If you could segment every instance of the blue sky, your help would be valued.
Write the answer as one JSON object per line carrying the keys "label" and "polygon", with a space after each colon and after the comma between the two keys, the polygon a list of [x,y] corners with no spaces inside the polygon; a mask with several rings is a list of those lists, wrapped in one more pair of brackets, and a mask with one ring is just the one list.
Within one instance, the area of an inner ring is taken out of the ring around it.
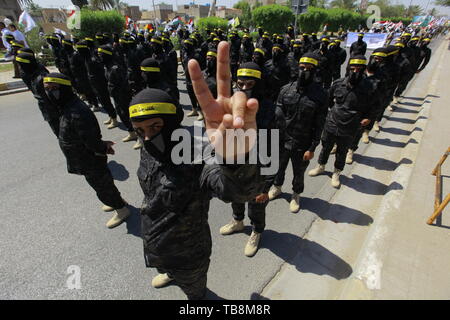
{"label": "blue sky", "polygon": [[[71,0],[35,0],[36,3],[44,7],[58,7],[67,6],[71,4]],[[412,5],[419,5],[425,8],[428,2],[430,3],[428,8],[436,7],[441,14],[445,14],[450,15],[450,7],[446,7],[434,6],[433,3],[436,0],[412,0]],[[141,7],[141,9],[150,9],[152,6],[152,0],[125,0],[123,1],[131,5],[137,5]],[[167,0],[163,1],[155,0],[155,4],[163,2],[175,5],[187,4],[193,1],[185,0]],[[224,5],[228,7],[233,7],[231,6],[239,0],[217,0],[217,5],[221,6]],[[395,0],[392,2],[401,4],[402,3],[408,6],[411,0]],[[212,2],[208,0],[199,0],[194,2],[197,4],[204,4]]]}

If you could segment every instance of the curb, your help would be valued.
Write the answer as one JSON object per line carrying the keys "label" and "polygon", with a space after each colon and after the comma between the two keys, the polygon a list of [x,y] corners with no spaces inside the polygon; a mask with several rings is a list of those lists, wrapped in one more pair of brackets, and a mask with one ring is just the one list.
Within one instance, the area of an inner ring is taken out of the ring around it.
{"label": "curb", "polygon": [[[408,187],[411,176],[415,166],[415,160],[412,165],[405,165],[401,166],[395,171],[391,177],[391,181],[396,181],[405,187],[403,190],[397,190],[387,189],[386,194],[382,200],[375,215],[377,218],[371,227],[361,248],[356,261],[353,274],[344,285],[337,299],[341,300],[372,299],[374,291],[381,288],[380,277],[383,264],[383,247],[388,242],[390,234],[395,231],[387,229],[388,220],[393,217],[403,202],[405,197],[405,191]],[[410,144],[404,148],[400,157],[407,157],[416,159],[420,149],[422,139],[428,123],[428,118],[433,98],[426,98],[423,103],[420,111],[417,115],[417,120],[416,125],[423,129],[423,131],[414,131],[411,137],[418,141],[418,144]],[[441,73],[439,67],[443,60],[445,50],[438,48],[441,50],[438,63],[428,89],[428,94],[434,95],[436,89],[435,85]],[[427,119],[418,119],[424,115]],[[440,45],[445,47],[445,41]]]}
{"label": "curb", "polygon": [[25,84],[21,79],[20,81],[16,81],[4,83],[0,83],[0,94],[4,95],[5,93],[6,95],[5,91],[9,91],[8,92],[12,90],[22,89],[26,88],[28,91],[28,89]]}

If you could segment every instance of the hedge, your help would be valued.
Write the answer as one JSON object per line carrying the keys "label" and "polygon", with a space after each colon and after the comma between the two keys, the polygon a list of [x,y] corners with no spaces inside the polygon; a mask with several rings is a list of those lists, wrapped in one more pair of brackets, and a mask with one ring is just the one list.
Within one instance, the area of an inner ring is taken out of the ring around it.
{"label": "hedge", "polygon": [[125,26],[125,19],[119,12],[115,10],[105,11],[95,11],[88,9],[83,8],[81,11],[81,30],[74,30],[74,34],[80,38],[89,37],[95,37],[95,34],[99,32],[118,33],[120,34],[124,30]]}
{"label": "hedge", "polygon": [[291,9],[285,6],[275,4],[262,6],[257,8],[252,11],[252,18],[254,25],[261,26],[270,33],[284,33],[289,25],[294,21],[294,15]]}
{"label": "hedge", "polygon": [[226,31],[228,27],[228,21],[225,19],[217,17],[204,17],[206,18],[201,18],[195,21],[195,26],[196,24],[197,29],[199,29],[201,33],[206,33],[206,29],[210,29],[211,30],[219,28],[223,30],[224,31]]}

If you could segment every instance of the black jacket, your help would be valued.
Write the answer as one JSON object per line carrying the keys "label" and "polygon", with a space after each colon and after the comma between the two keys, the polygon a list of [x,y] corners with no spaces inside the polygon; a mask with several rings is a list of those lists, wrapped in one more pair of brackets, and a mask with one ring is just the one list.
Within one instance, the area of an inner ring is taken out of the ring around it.
{"label": "black jacket", "polygon": [[319,144],[328,108],[327,107],[328,99],[325,90],[317,83],[313,83],[300,92],[297,90],[297,82],[295,81],[284,86],[281,91],[277,101],[277,106],[283,111],[286,121],[286,130],[284,147],[289,150],[297,150],[310,151],[314,152],[318,144]]}
{"label": "black jacket", "polygon": [[75,96],[64,105],[62,115],[60,119],[59,140],[59,144],[67,160],[67,168],[69,173],[82,175],[97,168],[101,168],[105,165],[107,147],[105,142],[102,139],[100,128],[97,120],[94,114],[85,103]]}
{"label": "black jacket", "polygon": [[272,101],[276,101],[282,86],[286,85],[290,81],[291,77],[291,69],[285,56],[277,62],[274,62],[273,59],[269,60],[265,63],[264,68],[267,73],[264,79],[265,84],[268,95]]}
{"label": "black jacket", "polygon": [[375,111],[370,101],[374,90],[371,82],[364,77],[355,87],[351,87],[348,83],[348,78],[342,78],[335,81],[330,88],[329,99],[329,103],[330,109],[323,129],[337,136],[349,136],[353,137],[360,126],[360,121],[363,119],[374,119],[376,116]]}
{"label": "black jacket", "polygon": [[421,71],[422,70],[425,68],[429,61],[431,56],[431,49],[427,47],[421,47],[420,50],[420,54],[417,63],[417,70]]}
{"label": "black jacket", "polygon": [[354,42],[353,42],[350,48],[350,56],[359,55],[365,55],[367,48],[367,43],[364,41],[358,42],[360,41],[356,41]]}
{"label": "black jacket", "polygon": [[60,114],[58,110],[49,100],[45,92],[43,83],[43,79],[49,72],[42,64],[38,63],[35,72],[28,74],[22,72],[21,75],[22,79],[27,86],[31,91],[34,97],[38,101],[38,106],[42,114],[45,121],[50,121],[59,118]]}
{"label": "black jacket", "polygon": [[208,220],[209,202],[213,196],[218,197],[226,202],[236,201],[241,203],[255,198],[261,191],[262,182],[257,165],[243,165],[235,166],[195,164],[185,164],[177,165],[159,162],[142,148],[140,164],[137,174],[144,196],[141,211],[142,236],[144,244],[144,253],[146,266],[159,268],[163,270],[180,269],[193,270],[210,257],[212,244]]}

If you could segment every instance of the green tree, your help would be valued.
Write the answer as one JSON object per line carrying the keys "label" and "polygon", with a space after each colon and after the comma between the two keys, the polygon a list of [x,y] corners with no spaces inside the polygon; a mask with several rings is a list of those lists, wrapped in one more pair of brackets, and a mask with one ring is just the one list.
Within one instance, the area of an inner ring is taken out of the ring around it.
{"label": "green tree", "polygon": [[78,30],[74,33],[81,38],[88,37],[94,37],[97,32],[119,33],[123,31],[125,23],[125,19],[118,11],[114,10],[104,11],[96,10],[92,10],[85,7],[81,11],[81,30]]}
{"label": "green tree", "polygon": [[450,6],[450,0],[436,0],[435,3],[437,5],[446,6]]}
{"label": "green tree", "polygon": [[356,0],[334,0],[330,2],[330,7],[333,8],[349,9],[348,10],[354,9],[357,7]]}
{"label": "green tree", "polygon": [[204,17],[206,18],[201,18],[195,21],[195,25],[202,31],[206,30],[207,29],[211,29],[221,28],[222,30],[226,30],[228,26],[228,21],[225,19],[217,17]]}
{"label": "green tree", "polygon": [[113,5],[112,7],[117,10],[125,9],[130,6],[126,3],[120,0],[113,0]]}
{"label": "green tree", "polygon": [[285,6],[275,4],[258,7],[252,11],[252,19],[254,23],[258,26],[262,26],[264,30],[266,30],[271,33],[280,33],[285,31],[288,26],[293,22],[294,15],[291,9]]}
{"label": "green tree", "polygon": [[236,9],[238,9],[242,10],[242,14],[239,18],[240,24],[240,26],[249,28],[252,24],[252,17],[251,8],[248,2],[244,0],[240,0],[240,1],[236,3],[233,7]]}
{"label": "green tree", "polygon": [[418,5],[411,5],[413,6],[408,7],[407,12],[407,16],[410,17],[419,16],[417,15],[422,15],[424,12],[423,8]]}
{"label": "green tree", "polygon": [[107,10],[115,7],[114,6],[115,1],[113,0],[90,0],[89,3],[92,9],[97,10]]}
{"label": "green tree", "polygon": [[88,5],[88,0],[72,0],[70,1],[74,4],[73,5],[80,7],[78,8],[81,8]]}

